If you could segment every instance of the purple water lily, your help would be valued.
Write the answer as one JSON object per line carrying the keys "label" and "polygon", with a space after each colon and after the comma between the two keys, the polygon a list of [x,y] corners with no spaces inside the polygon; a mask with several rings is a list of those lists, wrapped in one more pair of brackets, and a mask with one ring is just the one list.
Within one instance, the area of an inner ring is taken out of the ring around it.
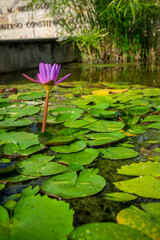
{"label": "purple water lily", "polygon": [[58,76],[61,66],[60,64],[58,67],[58,64],[54,63],[53,66],[51,64],[47,64],[41,63],[39,65],[39,73],[37,73],[37,80],[34,79],[30,77],[23,73],[23,76],[30,80],[44,85],[51,84],[50,82],[53,81],[53,85],[55,85],[61,82],[71,75],[72,74],[69,74],[65,76],[61,79],[57,81]]}
{"label": "purple water lily", "polygon": [[58,64],[54,63],[53,66],[51,64],[47,64],[41,63],[39,65],[39,73],[37,73],[37,80],[34,79],[30,77],[23,73],[23,76],[32,81],[38,83],[43,84],[44,87],[46,91],[46,96],[44,112],[42,127],[42,132],[46,131],[45,130],[47,117],[48,105],[50,91],[53,86],[61,82],[71,75],[72,74],[69,74],[65,76],[61,79],[57,81],[58,76],[61,66],[60,64],[58,67]]}

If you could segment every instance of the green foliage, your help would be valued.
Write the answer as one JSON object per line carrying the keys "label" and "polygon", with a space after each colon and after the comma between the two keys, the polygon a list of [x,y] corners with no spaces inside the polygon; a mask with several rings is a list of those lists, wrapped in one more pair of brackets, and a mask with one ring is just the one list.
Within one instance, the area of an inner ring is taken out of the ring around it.
{"label": "green foliage", "polygon": [[[148,1],[144,0],[128,0],[130,1],[122,0],[78,0],[32,0],[31,3],[32,7],[40,5],[44,3],[49,7],[50,13],[58,23],[58,24],[65,29],[64,36],[69,36],[69,40],[76,44],[80,50],[83,60],[88,61],[127,61],[136,60],[138,61],[147,57],[149,59],[153,58],[156,51],[158,36],[158,32],[156,26],[158,22],[160,13],[160,5],[159,1],[153,0]],[[76,31],[79,27],[80,31]]]}

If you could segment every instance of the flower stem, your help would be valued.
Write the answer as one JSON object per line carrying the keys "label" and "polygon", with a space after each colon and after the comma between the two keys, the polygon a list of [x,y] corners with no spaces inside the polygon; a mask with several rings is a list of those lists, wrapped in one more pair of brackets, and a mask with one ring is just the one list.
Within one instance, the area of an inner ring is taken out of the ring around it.
{"label": "flower stem", "polygon": [[45,105],[44,112],[43,121],[42,128],[42,132],[45,132],[46,123],[47,117],[48,105],[49,95],[50,91],[48,90],[46,90],[46,94]]}

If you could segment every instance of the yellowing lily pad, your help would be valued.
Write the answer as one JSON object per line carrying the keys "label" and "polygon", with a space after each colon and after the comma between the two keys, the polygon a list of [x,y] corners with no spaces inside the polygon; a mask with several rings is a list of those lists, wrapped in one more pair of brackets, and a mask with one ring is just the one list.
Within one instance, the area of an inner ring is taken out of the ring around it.
{"label": "yellowing lily pad", "polygon": [[[159,217],[154,214],[153,213],[152,211],[148,212],[145,212],[141,210],[134,206],[130,206],[129,208],[124,209],[118,213],[117,218],[117,222],[120,224],[122,224],[138,230],[149,237],[154,240],[156,240],[160,239],[160,222]],[[154,209],[154,204],[157,212],[158,213],[159,213],[160,207],[160,203],[152,203],[152,209]],[[147,208],[147,204],[143,204],[142,207],[145,211]],[[158,204],[158,209],[157,207]]]}
{"label": "yellowing lily pad", "polygon": [[115,193],[111,193],[105,194],[105,198],[112,201],[122,202],[131,201],[136,199],[138,198],[134,195],[132,195],[128,193],[118,192],[113,192]]}
{"label": "yellowing lily pad", "polygon": [[87,172],[86,170],[83,171],[81,171],[79,176],[78,177],[76,173],[66,173],[59,175],[53,177],[43,182],[41,189],[42,191],[51,196],[55,196],[60,197],[66,199],[83,197],[88,196],[95,194],[100,191],[105,187],[106,183],[105,179],[102,177],[91,172]]}
{"label": "yellowing lily pad", "polygon": [[149,240],[151,239],[144,234],[135,229],[131,228],[131,227],[118,224],[109,222],[105,223],[106,222],[101,222],[99,223],[91,223],[82,225],[77,228],[69,235],[69,239],[74,240],[99,240]]}
{"label": "yellowing lily pad", "polygon": [[115,186],[122,191],[127,192],[129,193],[138,195],[143,197],[160,199],[160,179],[152,176],[143,176],[141,177],[137,177],[129,180],[117,182],[114,183]]}
{"label": "yellowing lily pad", "polygon": [[129,165],[125,165],[121,167],[122,168],[117,170],[119,174],[129,175],[136,176],[147,176],[151,175],[152,176],[159,177],[160,175],[160,162],[153,162],[147,161],[149,162],[145,162],[133,163]]}

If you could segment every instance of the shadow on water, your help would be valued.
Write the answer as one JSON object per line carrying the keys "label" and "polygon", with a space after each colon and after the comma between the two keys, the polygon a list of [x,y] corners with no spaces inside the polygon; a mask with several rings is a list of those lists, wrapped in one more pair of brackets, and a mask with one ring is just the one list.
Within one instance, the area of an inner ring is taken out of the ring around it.
{"label": "shadow on water", "polygon": [[[69,64],[62,66],[62,68],[59,77],[61,77],[65,74],[71,73],[70,80],[71,82],[74,81],[95,82],[93,83],[102,82],[112,82],[122,84],[139,84],[149,86],[160,87],[160,63],[148,64],[150,63],[139,63],[117,64],[100,64],[98,65],[94,64],[72,63],[74,64]],[[27,83],[25,78],[23,77],[21,72],[14,73],[0,74],[0,85],[7,84],[23,84]],[[27,70],[23,70],[26,74],[36,79],[36,74],[38,71],[38,66],[37,69]]]}

